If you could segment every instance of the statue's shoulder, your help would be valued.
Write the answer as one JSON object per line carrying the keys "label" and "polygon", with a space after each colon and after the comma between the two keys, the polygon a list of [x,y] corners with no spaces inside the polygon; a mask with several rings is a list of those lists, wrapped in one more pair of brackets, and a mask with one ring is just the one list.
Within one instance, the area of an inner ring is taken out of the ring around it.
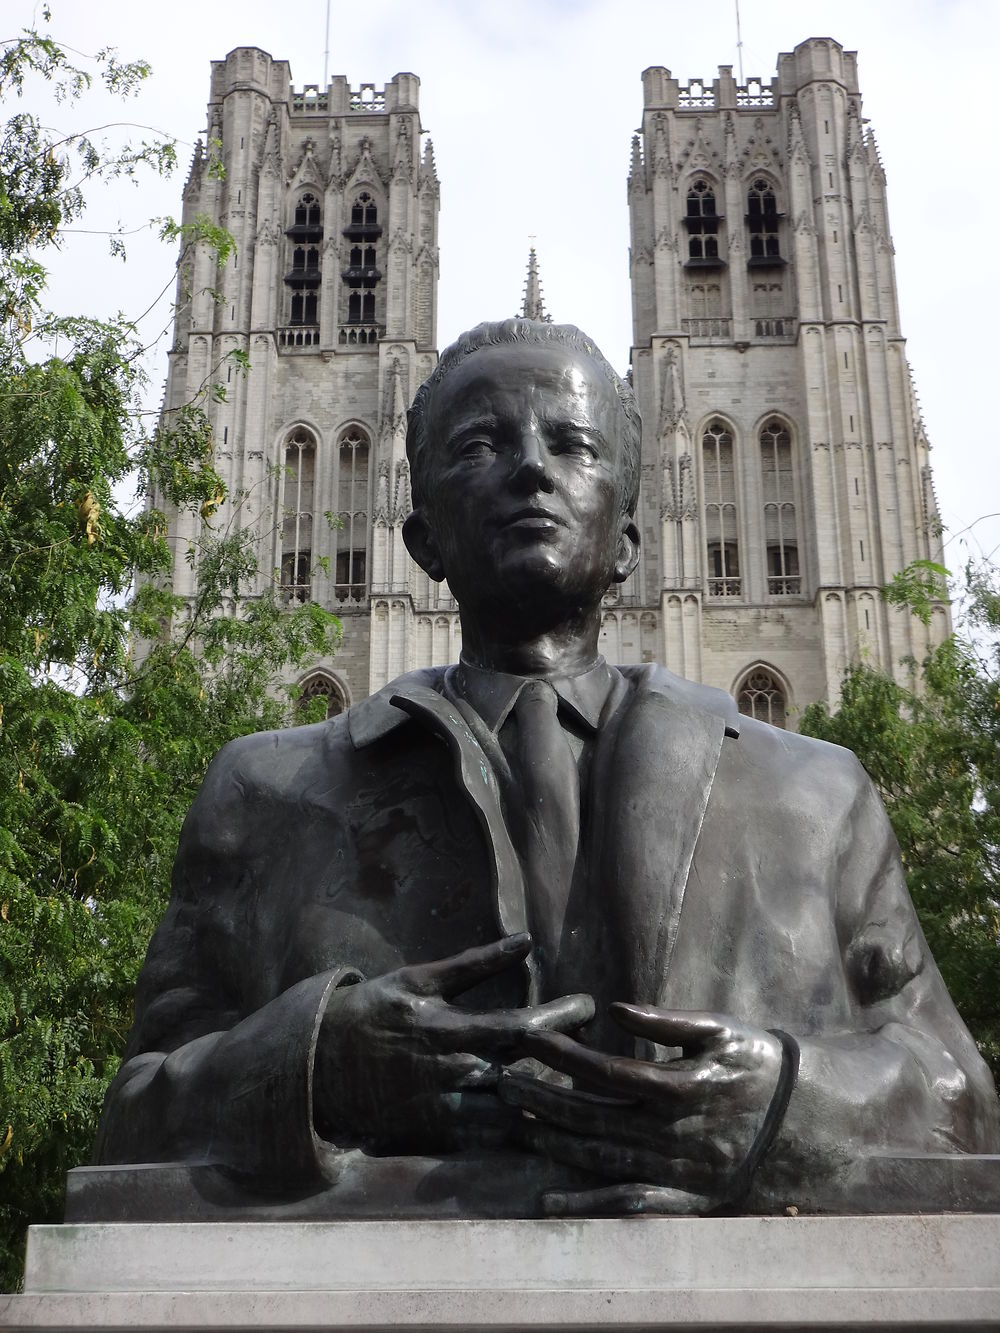
{"label": "statue's shoulder", "polygon": [[683,678],[654,663],[638,668],[618,668],[637,688],[651,690],[687,707],[719,716],[725,724],[724,766],[767,781],[776,802],[782,794],[796,801],[815,799],[850,805],[871,788],[867,774],[852,750],[772,725],[740,713],[736,702],[727,691]]}

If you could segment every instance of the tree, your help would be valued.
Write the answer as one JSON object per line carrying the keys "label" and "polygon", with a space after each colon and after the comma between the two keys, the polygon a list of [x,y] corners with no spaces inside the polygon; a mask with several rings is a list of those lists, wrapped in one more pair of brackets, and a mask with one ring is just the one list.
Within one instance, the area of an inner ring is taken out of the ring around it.
{"label": "tree", "polygon": [[[165,904],[180,825],[212,755],[232,737],[288,720],[289,699],[278,694],[275,682],[310,655],[332,653],[340,632],[338,620],[311,604],[285,608],[274,585],[260,595],[255,539],[240,523],[243,496],[229,496],[212,465],[212,432],[201,401],[189,403],[147,436],[142,427],[143,353],[134,323],[54,316],[46,310],[44,252],[83,209],[85,182],[142,169],[169,170],[174,148],[163,139],[106,152],[84,134],[57,141],[36,116],[20,112],[7,119],[0,141],[0,1287],[18,1282],[26,1224],[60,1219],[66,1169],[88,1160],[105,1088],[117,1067],[131,1020],[132,993],[147,941]],[[124,65],[108,50],[80,67],[46,34],[31,30],[1,48],[0,95],[18,97],[33,79],[49,80],[68,98],[81,98],[95,76],[121,95],[130,95],[150,71],[143,63]],[[201,534],[182,554],[197,570],[197,595],[186,602],[169,591],[171,557],[165,514],[145,504],[154,493],[168,507],[197,515]],[[230,238],[199,224],[186,229],[164,227],[183,247],[213,243],[220,263],[226,262]],[[203,393],[225,393],[209,382]]]}
{"label": "tree", "polygon": [[[800,730],[850,748],[858,755],[884,800],[901,849],[908,885],[929,943],[954,1000],[996,1076],[1000,1076],[1000,571],[987,564],[967,568],[965,579],[965,634],[952,636],[913,669],[907,686],[868,664],[848,669],[836,713],[821,702],[804,710]],[[909,569],[888,590],[889,599],[924,617],[929,615],[927,568]]]}

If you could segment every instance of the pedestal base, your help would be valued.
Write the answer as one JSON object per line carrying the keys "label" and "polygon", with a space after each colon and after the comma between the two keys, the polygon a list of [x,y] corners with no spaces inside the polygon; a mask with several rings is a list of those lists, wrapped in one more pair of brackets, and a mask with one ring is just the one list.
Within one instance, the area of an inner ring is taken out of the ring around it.
{"label": "pedestal base", "polygon": [[288,1330],[753,1329],[891,1329],[1000,1328],[1000,1215],[936,1216],[488,1221],[91,1225],[32,1228],[23,1296],[0,1297],[0,1327],[11,1330],[246,1329]]}

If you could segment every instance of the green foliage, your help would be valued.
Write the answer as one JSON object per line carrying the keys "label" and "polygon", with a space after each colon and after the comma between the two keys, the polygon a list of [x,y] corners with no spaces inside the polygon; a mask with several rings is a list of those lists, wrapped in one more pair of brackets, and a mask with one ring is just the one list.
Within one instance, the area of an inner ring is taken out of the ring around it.
{"label": "green foliage", "polygon": [[[105,1088],[117,1066],[129,1028],[135,979],[149,938],[165,904],[180,825],[212,755],[232,737],[288,721],[290,705],[274,685],[290,668],[335,649],[340,624],[314,605],[281,605],[271,571],[259,571],[256,544],[240,520],[245,496],[229,496],[212,463],[211,429],[201,401],[185,405],[148,438],[140,428],[141,352],[132,323],[53,317],[44,308],[45,268],[37,256],[84,207],[82,188],[70,178],[74,162],[92,178],[170,165],[167,145],[131,147],[105,158],[85,135],[54,143],[35,116],[17,114],[0,131],[0,1264],[0,1289],[17,1284],[26,1223],[59,1220],[66,1170],[88,1160]],[[51,37],[32,32],[2,47],[0,91],[18,97],[34,76],[56,83],[67,98],[85,92],[92,74],[72,64]],[[195,573],[195,595],[181,600],[170,591],[171,554],[164,513],[151,505],[152,497],[188,516],[184,529],[198,534],[181,553]],[[149,71],[102,51],[93,62],[109,88],[127,95]],[[189,230],[165,228],[184,245],[209,244],[224,258],[232,239],[196,223]]]}
{"label": "green foliage", "polygon": [[[836,714],[820,703],[804,710],[801,731],[854,749],[882,795],[900,845],[908,884],[928,941],[955,1002],[996,1075],[1000,1076],[1000,646],[1000,572],[986,565],[966,570],[970,638],[950,637],[913,671],[909,686],[866,664],[848,670]],[[918,616],[926,598],[925,568],[910,571],[897,588],[912,587],[912,608]]]}
{"label": "green foliage", "polygon": [[940,564],[927,560],[916,560],[893,576],[891,581],[882,591],[883,600],[896,607],[907,609],[926,626],[930,625],[933,608],[948,597],[947,585],[948,570]]}

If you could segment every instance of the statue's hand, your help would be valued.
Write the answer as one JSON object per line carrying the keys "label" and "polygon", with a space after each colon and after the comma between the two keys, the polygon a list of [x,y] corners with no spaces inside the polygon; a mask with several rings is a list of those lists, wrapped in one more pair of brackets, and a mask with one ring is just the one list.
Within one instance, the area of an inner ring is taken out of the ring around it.
{"label": "statue's hand", "polygon": [[429,1151],[498,1144],[504,1141],[516,1116],[495,1094],[500,1064],[520,1056],[525,1038],[534,1033],[572,1030],[593,1018],[594,1004],[588,995],[567,996],[536,1007],[479,1011],[452,1005],[451,998],[524,961],[531,947],[531,937],[522,933],[439,961],[411,966],[338,990],[331,998],[321,1024],[314,1067],[314,1110],[318,1131],[335,1142],[356,1142],[384,1151]]}
{"label": "statue's hand", "polygon": [[782,1083],[783,1047],[777,1036],[727,1015],[693,1011],[670,1011],[644,1005],[614,1004],[611,1014],[626,1031],[660,1045],[683,1048],[681,1058],[655,1062],[605,1054],[557,1033],[535,1033],[524,1039],[524,1050],[539,1061],[597,1092],[559,1086],[505,1072],[499,1090],[504,1101],[529,1113],[521,1132],[532,1148],[566,1164],[586,1168],[609,1179],[609,1186],[580,1194],[549,1195],[543,1203],[551,1213],[706,1212],[724,1206],[742,1192],[771,1121]]}

